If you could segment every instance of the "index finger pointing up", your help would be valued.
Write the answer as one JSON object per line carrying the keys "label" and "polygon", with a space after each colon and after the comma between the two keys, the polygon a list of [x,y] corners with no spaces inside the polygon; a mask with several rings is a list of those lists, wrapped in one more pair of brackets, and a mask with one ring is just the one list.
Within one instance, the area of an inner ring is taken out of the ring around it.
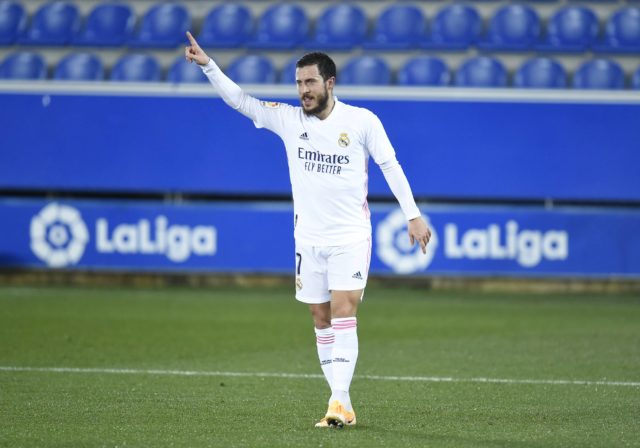
{"label": "index finger pointing up", "polygon": [[198,47],[198,43],[189,31],[186,32],[187,36],[191,44],[192,45]]}

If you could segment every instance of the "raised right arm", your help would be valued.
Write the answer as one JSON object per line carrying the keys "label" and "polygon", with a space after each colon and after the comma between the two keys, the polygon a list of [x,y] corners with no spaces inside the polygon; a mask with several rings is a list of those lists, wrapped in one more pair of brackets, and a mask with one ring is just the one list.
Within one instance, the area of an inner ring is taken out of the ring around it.
{"label": "raised right arm", "polygon": [[190,45],[185,48],[185,56],[187,61],[197,63],[201,68],[222,99],[231,107],[237,110],[255,122],[260,105],[260,101],[244,92],[239,86],[223,73],[223,72],[211,58],[204,52],[190,32],[186,32]]}

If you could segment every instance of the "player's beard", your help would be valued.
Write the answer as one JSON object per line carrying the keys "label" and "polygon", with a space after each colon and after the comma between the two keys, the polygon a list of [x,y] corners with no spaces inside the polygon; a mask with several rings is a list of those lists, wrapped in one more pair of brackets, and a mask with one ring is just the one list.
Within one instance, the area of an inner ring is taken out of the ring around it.
{"label": "player's beard", "polygon": [[[305,109],[303,104],[302,109],[306,115],[311,115],[316,116],[322,112],[327,108],[328,104],[329,97],[328,90],[325,84],[324,89],[324,94],[316,95],[317,106],[311,109]],[[303,95],[301,101],[306,97],[309,95]]]}

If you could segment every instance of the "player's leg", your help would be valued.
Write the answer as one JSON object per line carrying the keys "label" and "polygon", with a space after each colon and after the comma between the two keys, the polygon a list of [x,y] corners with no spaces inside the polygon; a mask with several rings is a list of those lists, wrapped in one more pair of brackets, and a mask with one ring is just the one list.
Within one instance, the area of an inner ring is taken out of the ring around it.
{"label": "player's leg", "polygon": [[314,324],[317,352],[321,367],[330,388],[332,381],[331,368],[333,344],[334,340],[333,331],[331,327],[331,317],[330,296],[326,274],[326,260],[315,247],[296,244],[296,299],[309,305]]}
{"label": "player's leg", "polygon": [[316,337],[316,346],[321,367],[324,375],[330,388],[332,388],[332,355],[334,340],[334,334],[331,325],[331,309],[330,302],[316,304],[309,304],[310,311],[314,322],[314,329]]}
{"label": "player's leg", "polygon": [[[332,358],[333,354],[334,338],[333,328],[331,326],[331,310],[330,301],[320,304],[310,304],[309,306],[314,323],[318,356],[323,373],[332,391],[333,391]],[[325,416],[315,426],[321,428],[327,428],[330,426]]]}
{"label": "player's leg", "polygon": [[331,291],[331,305],[330,309],[331,315],[331,320],[336,319],[346,319],[356,317],[358,308],[364,293],[364,288],[360,289],[347,291],[341,290],[335,290]]}
{"label": "player's leg", "polygon": [[[331,307],[330,302],[331,298],[327,280],[327,258],[321,249],[296,243],[296,299],[308,304],[314,323],[314,329],[316,337],[316,346],[321,368],[330,388],[332,388],[332,356],[334,340],[333,330],[331,326]],[[317,423],[315,427],[329,427],[327,419],[323,418]]]}
{"label": "player's leg", "polygon": [[328,268],[329,286],[331,290],[331,324],[334,334],[334,343],[332,357],[332,396],[327,417],[329,424],[333,423],[338,426],[355,424],[355,417],[349,392],[358,357],[357,315],[358,307],[362,299],[368,275],[371,245],[369,239],[364,241],[338,248],[334,252],[328,261]]}
{"label": "player's leg", "polygon": [[332,290],[331,309],[332,314],[331,323],[334,334],[334,341],[332,355],[332,393],[326,418],[329,425],[339,426],[356,424],[356,419],[349,392],[357,361],[359,349],[357,331],[357,310],[364,291],[360,290],[342,291]]}

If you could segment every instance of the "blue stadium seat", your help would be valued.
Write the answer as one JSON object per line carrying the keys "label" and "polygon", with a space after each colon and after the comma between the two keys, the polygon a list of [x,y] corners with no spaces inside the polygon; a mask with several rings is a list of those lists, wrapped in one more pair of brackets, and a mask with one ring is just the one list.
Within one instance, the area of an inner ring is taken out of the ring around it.
{"label": "blue stadium seat", "polygon": [[129,40],[129,45],[133,47],[158,48],[173,48],[186,43],[186,31],[190,29],[191,25],[191,17],[189,12],[185,6],[179,3],[160,3],[151,7],[143,17],[140,29],[136,35]]}
{"label": "blue stadium seat", "polygon": [[538,43],[540,37],[541,31],[540,19],[536,11],[531,7],[524,4],[509,4],[498,9],[492,17],[490,21],[486,38],[480,42],[479,47],[485,49],[496,50],[519,51],[526,50],[531,48]]}
{"label": "blue stadium seat", "polygon": [[0,45],[10,45],[14,43],[21,34],[25,32],[27,21],[27,16],[24,7],[19,3],[9,0],[0,0]]}
{"label": "blue stadium seat", "polygon": [[253,23],[250,10],[244,5],[229,2],[225,2],[215,7],[208,13],[203,22],[200,33],[197,39],[199,44],[203,47],[220,48],[235,48],[243,46],[249,39],[252,33]]}
{"label": "blue stadium seat", "polygon": [[516,87],[523,88],[563,88],[567,87],[567,75],[562,65],[558,62],[549,58],[532,58],[524,62],[515,73],[513,85]]}
{"label": "blue stadium seat", "polygon": [[181,55],[176,58],[170,67],[167,76],[167,81],[174,83],[207,83],[208,81],[201,68],[195,63],[190,63],[186,61],[185,57]]}
{"label": "blue stadium seat", "polygon": [[387,63],[381,58],[373,56],[358,56],[350,58],[338,73],[338,82],[342,85],[389,85],[391,82],[391,71]]}
{"label": "blue stadium seat", "polygon": [[620,65],[613,61],[605,59],[594,59],[586,62],[581,65],[574,74],[573,85],[575,88],[588,89],[623,89],[625,84],[624,73]]}
{"label": "blue stadium seat", "polygon": [[30,80],[45,79],[47,69],[44,59],[38,53],[24,52],[17,52],[8,55],[0,65],[0,79]]}
{"label": "blue stadium seat", "polygon": [[426,19],[421,8],[413,5],[408,5],[398,4],[387,7],[378,17],[376,21],[373,35],[369,41],[365,42],[365,48],[394,50],[392,49],[409,49],[417,47],[424,38],[426,29]]}
{"label": "blue stadium seat", "polygon": [[249,41],[249,48],[291,49],[299,46],[307,39],[309,30],[309,20],[305,11],[301,6],[290,3],[278,3],[268,8],[259,18],[256,33],[253,39]]}
{"label": "blue stadium seat", "polygon": [[85,25],[80,32],[73,40],[73,45],[99,46],[112,47],[125,45],[131,36],[135,25],[135,15],[132,9],[129,5],[122,3],[104,3],[98,5],[90,12]]}
{"label": "blue stadium seat", "polygon": [[615,12],[608,20],[606,24],[604,40],[601,44],[595,47],[596,51],[615,53],[640,53],[640,7],[625,7]]}
{"label": "blue stadium seat", "polygon": [[160,81],[161,77],[161,72],[159,63],[154,57],[143,54],[126,54],[116,61],[111,73],[111,81],[141,82],[153,82]]}
{"label": "blue stadium seat", "polygon": [[596,14],[589,8],[582,6],[567,6],[556,11],[549,20],[547,26],[546,35],[543,41],[538,47],[539,50],[565,52],[583,52],[588,50],[596,40],[599,28],[598,20]]}
{"label": "blue stadium seat", "polygon": [[349,50],[362,44],[366,36],[367,30],[367,18],[365,13],[362,8],[353,4],[345,3],[328,6],[322,13],[316,22],[316,26],[315,33],[312,39],[307,42],[306,47],[309,48]]}
{"label": "blue stadium seat", "polygon": [[227,69],[226,74],[237,83],[256,84],[264,84],[275,83],[276,79],[276,71],[272,62],[267,57],[256,55],[241,56],[233,60]]}
{"label": "blue stadium seat", "polygon": [[18,43],[29,45],[66,45],[70,42],[74,34],[78,31],[81,21],[78,8],[72,3],[61,1],[55,1],[50,3],[46,3],[37,10],[30,26],[26,33],[18,39]]}
{"label": "blue stadium seat", "polygon": [[636,90],[640,90],[640,66],[638,66],[638,67],[634,72],[631,79],[631,84],[632,88]]}
{"label": "blue stadium seat", "polygon": [[283,67],[280,73],[280,77],[279,79],[281,84],[292,84],[292,85],[296,83],[296,64],[300,57],[301,56],[294,56],[287,61]]}
{"label": "blue stadium seat", "polygon": [[457,71],[456,75],[455,84],[462,87],[503,87],[507,86],[507,80],[508,76],[507,71],[503,64],[498,60],[494,58],[485,56],[480,56],[471,58],[466,60]]}
{"label": "blue stadium seat", "polygon": [[397,76],[398,84],[410,86],[448,86],[451,80],[451,75],[447,66],[443,60],[437,57],[427,56],[420,56],[411,59],[404,64],[399,71]]}
{"label": "blue stadium seat", "polygon": [[88,53],[73,53],[63,58],[58,64],[54,72],[54,79],[59,80],[88,81],[100,81],[104,79],[104,68],[101,60],[95,55]]}
{"label": "blue stadium seat", "polygon": [[482,20],[477,10],[471,6],[460,4],[452,4],[441,9],[437,14],[432,23],[429,39],[422,44],[423,48],[430,48],[452,50],[464,50],[475,44],[479,38],[482,31]]}

